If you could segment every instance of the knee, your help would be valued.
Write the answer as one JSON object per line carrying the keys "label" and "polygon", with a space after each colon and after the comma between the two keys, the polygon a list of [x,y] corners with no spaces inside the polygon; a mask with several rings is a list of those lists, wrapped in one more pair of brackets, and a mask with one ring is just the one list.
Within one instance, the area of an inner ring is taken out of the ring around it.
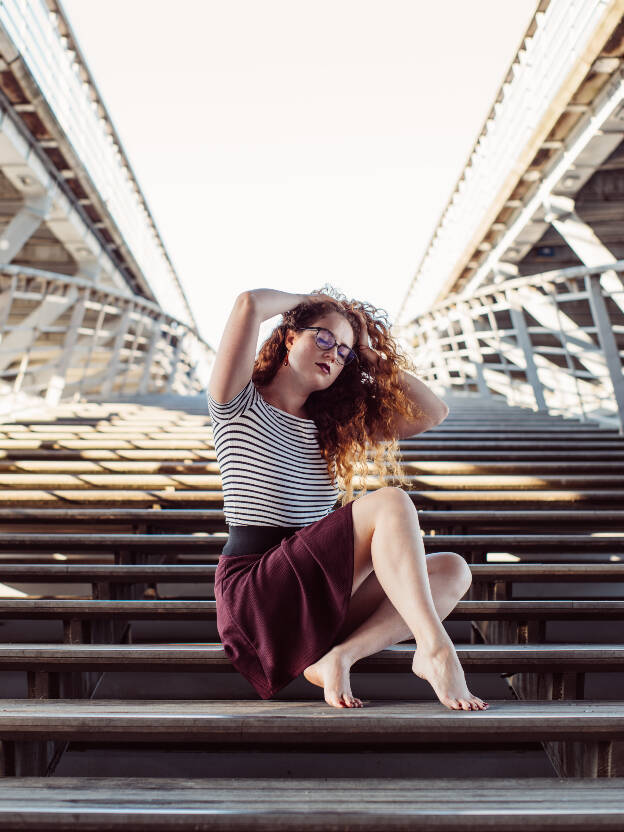
{"label": "knee", "polygon": [[381,505],[384,510],[394,507],[398,508],[416,511],[416,508],[409,494],[402,488],[395,486],[384,486],[377,491],[378,498]]}
{"label": "knee", "polygon": [[453,552],[448,552],[444,554],[444,569],[447,575],[448,579],[456,585],[457,589],[462,595],[466,593],[472,584],[472,573],[469,565],[461,555]]}
{"label": "knee", "polygon": [[459,584],[463,589],[464,595],[468,590],[472,583],[472,573],[469,565],[463,556],[453,553],[456,560],[456,566]]}

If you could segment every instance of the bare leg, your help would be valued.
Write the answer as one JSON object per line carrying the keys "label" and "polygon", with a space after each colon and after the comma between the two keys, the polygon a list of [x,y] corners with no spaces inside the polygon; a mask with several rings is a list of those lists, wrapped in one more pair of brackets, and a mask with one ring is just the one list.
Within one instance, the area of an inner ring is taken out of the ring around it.
{"label": "bare leg", "polygon": [[[358,660],[411,637],[412,633],[389,599],[384,596],[369,616],[340,643],[336,645],[323,657],[304,671],[304,676],[311,682],[327,689],[332,705],[340,707],[362,707],[362,701],[352,695],[349,676],[350,667]],[[453,575],[452,569],[442,568],[448,563],[443,553],[427,557],[427,565],[433,568],[429,577],[430,586],[435,608],[440,620],[444,620],[466,593],[467,588],[463,579]],[[477,709],[476,705],[465,705],[463,709]],[[441,561],[443,567],[437,570],[434,566]]]}
{"label": "bare leg", "polygon": [[[413,673],[429,681],[440,701],[450,709],[486,709],[486,704],[468,691],[463,671],[451,640],[443,627],[432,596],[422,538],[416,511],[408,495],[400,489],[387,488],[361,498],[353,504],[354,529],[356,544],[354,587],[365,572],[368,557],[380,586],[415,639],[417,646],[412,665]],[[340,685],[351,698],[350,687],[346,690],[344,679],[345,665],[349,658],[336,647],[326,655],[335,664],[340,656],[342,664]],[[344,705],[334,684],[325,684],[326,701],[338,708]],[[303,671],[306,678],[314,682],[312,676],[318,662]],[[337,670],[335,666],[331,675],[335,677]],[[370,538],[365,537],[371,528]]]}
{"label": "bare leg", "polygon": [[[411,637],[410,630],[387,596],[369,617],[340,644],[336,646],[354,663],[360,659],[378,652],[388,646],[396,644]],[[455,607],[466,591],[458,590],[456,582],[449,580],[447,573],[434,573],[429,580],[435,607],[440,620],[444,620]]]}

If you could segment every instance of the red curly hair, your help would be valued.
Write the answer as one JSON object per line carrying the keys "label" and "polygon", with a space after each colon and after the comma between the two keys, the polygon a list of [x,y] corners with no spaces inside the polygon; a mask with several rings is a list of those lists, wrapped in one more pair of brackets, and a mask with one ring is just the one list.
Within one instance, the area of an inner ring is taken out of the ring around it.
{"label": "red curly hair", "polygon": [[[400,350],[390,332],[387,313],[368,304],[353,299],[349,300],[331,285],[326,284],[321,290],[315,290],[311,294],[325,294],[337,299],[301,304],[284,313],[281,322],[263,343],[254,364],[252,379],[256,386],[264,387],[274,378],[287,353],[285,339],[288,331],[313,324],[317,319],[330,312],[339,312],[348,322],[354,331],[354,345],[359,344],[361,322],[354,310],[364,315],[372,348],[384,357],[377,367],[366,360],[366,352],[353,347],[359,359],[347,363],[334,383],[326,389],[311,392],[306,402],[306,410],[318,429],[318,442],[331,479],[341,491],[341,504],[345,505],[366,492],[369,471],[367,448],[374,453],[373,466],[380,486],[386,485],[388,473],[400,485],[409,485],[398,458],[399,445],[396,436],[392,436],[392,423],[398,414],[414,421],[423,412],[414,406],[399,384],[399,368],[414,371],[414,366]],[[359,479],[362,490],[357,496],[353,492],[354,476]]]}

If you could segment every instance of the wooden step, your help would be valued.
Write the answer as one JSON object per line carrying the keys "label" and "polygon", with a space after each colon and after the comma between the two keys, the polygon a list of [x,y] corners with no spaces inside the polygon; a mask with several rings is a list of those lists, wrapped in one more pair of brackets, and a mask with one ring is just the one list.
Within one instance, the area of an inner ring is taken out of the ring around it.
{"label": "wooden step", "polygon": [[[120,600],[84,599],[77,600],[40,598],[0,598],[0,620],[70,620],[112,619],[133,620],[216,620],[215,600]],[[585,621],[589,620],[620,621],[624,619],[624,600],[584,600],[499,600],[459,601],[446,620],[548,621]]]}
{"label": "wooden step", "polygon": [[[621,488],[624,481],[624,472],[599,474],[591,473],[554,475],[536,472],[532,475],[483,473],[475,474],[455,474],[449,473],[441,475],[424,473],[416,475],[408,474],[406,478],[412,489],[427,487],[437,487],[442,490],[459,489],[467,490],[472,489],[488,490],[507,489],[539,490],[544,489],[578,489]],[[172,477],[187,486],[197,481],[198,487],[206,487],[204,478],[193,479],[187,476]],[[87,475],[94,485],[98,484],[98,476],[104,477],[104,475]],[[4,484],[5,477],[22,475],[0,475],[0,485]]]}
{"label": "wooden step", "polygon": [[[132,645],[122,644],[0,644],[0,670],[23,670],[35,672],[91,671],[206,672],[211,669],[235,672],[220,642],[183,644],[161,643]],[[588,672],[621,672],[624,668],[624,645],[616,644],[456,644],[455,648],[462,665],[468,672],[485,673],[500,672],[510,674],[525,672],[539,673]],[[356,662],[351,669],[355,673],[410,673],[415,647],[413,642],[394,645]]]}
{"label": "wooden step", "polygon": [[[137,460],[81,460],[32,459],[24,458],[17,460],[0,460],[0,475],[20,474],[39,475],[72,474],[181,474],[185,475],[210,474],[221,475],[217,461],[203,460],[186,461]],[[526,475],[541,476],[593,474],[624,474],[624,461],[530,461],[502,462],[492,461],[458,462],[434,460],[426,461],[402,462],[405,472],[409,475],[421,474],[434,475]],[[374,472],[373,461],[368,461],[368,468],[372,476]]]}
{"label": "wooden step", "polygon": [[597,830],[620,830],[624,827],[624,778],[430,778],[423,779],[377,778],[288,778],[206,778],[202,779],[25,777],[0,780],[0,825],[8,830],[12,826],[25,832],[76,829],[92,832],[127,830],[218,832],[360,832],[461,832],[468,830],[499,830],[503,832],[524,832],[528,830],[572,830],[590,832]]}
{"label": "wooden step", "polygon": [[[403,450],[400,455],[401,461],[479,461],[500,461],[505,463],[516,460],[532,461],[538,464],[544,461],[570,461],[575,460],[586,461],[589,457],[593,462],[620,460],[624,460],[624,451],[616,450],[593,450],[589,455],[587,451],[563,450],[554,450],[550,448],[543,448],[534,451],[529,449],[519,450],[513,447],[501,448],[495,450],[481,449],[454,449],[447,446],[443,449],[429,450]],[[33,458],[33,452],[28,451],[28,456]],[[129,453],[120,451],[119,456]],[[202,455],[210,452],[196,452]]]}
{"label": "wooden step", "polygon": [[[0,472],[0,489],[52,489],[56,490],[123,489],[185,489],[208,490],[222,493],[222,481],[220,473],[186,473],[179,471],[167,474],[139,472],[130,473],[93,471],[84,470],[64,473],[35,472]],[[433,487],[443,490],[459,489],[466,490],[472,489],[487,490],[590,489],[621,488],[624,478],[622,473],[565,473],[557,474],[536,472],[532,474],[475,473],[471,474],[455,474],[450,472],[442,475],[423,472],[416,474],[406,471],[406,478],[411,490],[426,487]],[[370,491],[382,486],[380,480],[371,472],[368,476],[367,486]],[[356,487],[360,487],[360,476],[355,480]]]}
{"label": "wooden step", "polygon": [[[180,526],[189,531],[227,531],[223,509],[196,509],[90,508],[43,508],[13,507],[0,509],[0,528],[9,529],[11,525],[27,525],[32,529],[35,525],[60,524],[79,531],[82,524],[88,524],[93,527],[101,523],[109,529],[113,526],[131,526],[144,527],[146,531]],[[421,527],[438,529],[447,526],[461,526],[465,528],[484,525],[506,529],[544,527],[552,526],[566,528],[577,525],[593,531],[604,528],[624,528],[624,511],[611,508],[599,510],[551,510],[545,509],[523,510],[433,510],[419,509],[418,516]]]}
{"label": "wooden step", "polygon": [[[20,460],[26,458],[33,460],[87,460],[91,459],[106,460],[160,460],[171,461],[198,460],[207,459],[216,461],[216,454],[214,449],[195,450],[173,450],[169,451],[129,449],[116,450],[106,449],[79,450],[36,448],[26,450],[0,450],[0,458],[8,460]],[[614,456],[610,454],[610,458],[617,458],[617,451]]]}
{"label": "wooden step", "polygon": [[[218,497],[223,498],[221,474],[156,474],[138,473],[134,474],[81,472],[77,473],[0,473],[0,490],[3,495],[10,495],[14,489],[39,491],[49,489],[64,495],[67,491],[126,490],[151,490],[161,493],[168,489],[178,492],[211,492]],[[460,475],[451,474],[439,475],[425,473],[418,475],[406,475],[410,491],[425,488],[433,488],[440,491],[463,490],[495,491],[508,490],[538,491],[544,489],[564,491],[570,489],[587,490],[617,489],[620,495],[624,478],[622,474],[570,474],[554,475],[544,474],[526,475],[482,474]],[[371,491],[383,486],[379,478],[369,474],[366,487]],[[355,481],[355,488],[361,488],[359,476]]]}
{"label": "wooden step", "polygon": [[[624,438],[602,439],[589,440],[545,439],[540,440],[532,438],[521,439],[509,436],[497,438],[474,438],[473,434],[467,434],[465,439],[441,437],[430,437],[427,432],[412,439],[401,441],[400,446],[404,451],[425,450],[447,450],[452,443],[453,450],[478,450],[507,449],[511,446],[518,450],[525,448],[533,451],[557,449],[561,450],[568,449],[572,451],[616,450],[624,449]],[[70,447],[80,447],[73,445],[68,441],[66,445]],[[5,447],[1,442],[0,447]]]}
{"label": "wooden step", "polygon": [[36,700],[2,699],[0,703],[0,736],[1,740],[52,739],[92,741],[219,743],[237,744],[250,742],[278,746],[289,744],[323,747],[334,743],[375,743],[379,748],[392,743],[412,747],[422,743],[445,744],[486,741],[503,744],[511,741],[576,740],[608,743],[624,739],[624,703],[616,701],[490,701],[490,708],[482,711],[450,710],[438,702],[409,701],[375,701],[362,708],[333,708],[316,700],[309,701],[139,700]]}
{"label": "wooden step", "polygon": [[[52,460],[153,460],[178,461],[191,460],[217,460],[214,448],[183,450],[176,449],[164,450],[130,448],[120,449],[100,448],[80,450],[72,450],[65,448],[51,448],[27,447],[23,449],[0,449],[0,459],[13,460],[29,459]],[[587,451],[568,449],[555,450],[542,448],[538,451],[527,449],[518,450],[513,447],[500,448],[495,450],[481,449],[459,450],[445,445],[443,449],[429,450],[424,448],[416,450],[403,449],[398,456],[404,461],[416,460],[481,461],[501,461],[524,460],[540,462],[547,460],[564,462],[572,460],[587,461],[588,457]],[[607,461],[624,460],[624,450],[606,449],[592,449],[591,460],[597,462],[601,460]]]}
{"label": "wooden step", "polygon": [[[77,507],[89,505],[103,507],[128,506],[151,508],[156,504],[183,507],[202,506],[214,508],[223,507],[223,491],[216,491],[179,489],[125,490],[88,488],[84,490],[0,489],[0,506],[60,507],[73,505]],[[606,505],[617,506],[624,504],[624,490],[619,488],[594,490],[484,490],[437,490],[417,491],[411,490],[407,492],[418,508],[438,506],[447,509],[458,503],[480,507],[485,503],[490,507],[498,505],[520,504],[537,508],[545,504],[566,506],[589,505],[602,506]]]}
{"label": "wooden step", "polygon": [[[80,564],[8,563],[0,562],[0,581],[7,582],[67,583],[76,582],[136,583],[179,582],[207,583],[213,582],[217,564]],[[473,578],[473,583],[502,581],[511,582],[601,582],[624,581],[624,563],[557,564],[549,563],[521,563],[499,564],[469,564]]]}
{"label": "wooden step", "polygon": [[[111,552],[118,551],[167,552],[171,554],[190,552],[212,555],[221,553],[226,538],[217,534],[88,534],[78,532],[74,534],[36,533],[4,533],[0,538],[0,551],[104,551]],[[484,551],[535,552],[566,551],[624,553],[624,532],[614,532],[601,537],[588,534],[494,534],[488,535],[468,534],[448,535],[440,534],[422,536],[425,547],[428,552],[451,551],[463,552]]]}

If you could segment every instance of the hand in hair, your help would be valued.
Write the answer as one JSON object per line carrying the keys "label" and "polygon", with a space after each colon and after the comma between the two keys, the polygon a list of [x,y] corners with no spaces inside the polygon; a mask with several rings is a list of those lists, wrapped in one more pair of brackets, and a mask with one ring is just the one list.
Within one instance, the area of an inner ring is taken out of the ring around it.
{"label": "hand in hair", "polygon": [[320,292],[318,293],[311,293],[303,296],[306,298],[306,302],[311,304],[316,303],[330,301],[337,305],[341,305],[339,301],[335,298],[329,295]]}
{"label": "hand in hair", "polygon": [[363,311],[355,309],[351,311],[357,317],[360,322],[360,332],[358,342],[356,346],[359,354],[360,358],[364,360],[367,365],[371,365],[378,368],[382,360],[380,355],[370,345],[370,338],[368,333],[367,318]]}

